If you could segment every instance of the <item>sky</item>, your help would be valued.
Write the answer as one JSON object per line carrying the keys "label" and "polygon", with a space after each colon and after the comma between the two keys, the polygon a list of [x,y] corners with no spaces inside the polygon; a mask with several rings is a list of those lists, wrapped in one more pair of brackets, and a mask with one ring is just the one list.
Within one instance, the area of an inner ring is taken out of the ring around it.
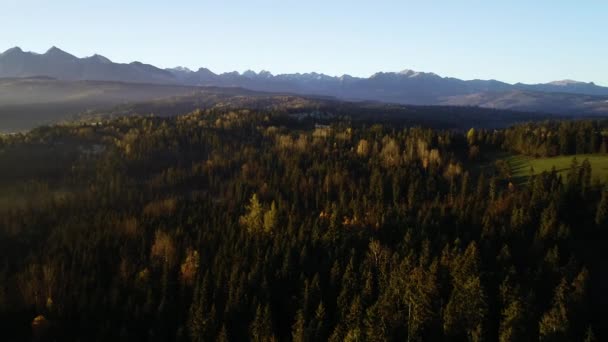
{"label": "sky", "polygon": [[54,45],[79,57],[101,54],[116,62],[140,61],[162,67],[185,66],[195,70],[203,66],[215,72],[267,70],[273,73],[318,72],[333,75],[369,76],[379,71],[397,71],[409,69],[464,79],[495,79],[508,82],[541,83],[564,79],[573,79],[608,86],[608,1],[534,0],[489,1],[449,0],[444,1],[332,0],[172,0],[110,0],[96,1],[74,0],[0,0],[0,52],[17,45],[25,50],[42,53]]}

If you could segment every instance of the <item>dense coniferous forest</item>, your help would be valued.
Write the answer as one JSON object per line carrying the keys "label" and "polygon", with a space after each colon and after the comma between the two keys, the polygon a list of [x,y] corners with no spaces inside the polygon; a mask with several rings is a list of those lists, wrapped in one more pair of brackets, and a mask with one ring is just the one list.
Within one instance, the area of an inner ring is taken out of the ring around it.
{"label": "dense coniferous forest", "polygon": [[512,153],[541,156],[606,153],[608,123],[604,121],[547,122],[524,124],[501,130],[477,129],[457,131],[335,118],[326,122],[263,111],[213,109],[167,118],[135,116],[117,118],[96,123],[42,127],[26,133],[0,137],[0,326],[6,341],[37,340],[66,341],[437,341],[600,341],[607,338],[607,286],[605,241],[608,228],[608,192],[605,179],[593,178],[589,162],[575,160],[564,178],[554,170],[528,177],[524,182],[514,183],[497,154]]}
{"label": "dense coniferous forest", "polygon": [[608,153],[608,142],[605,137],[608,136],[608,130],[604,121],[553,121],[555,122],[532,123],[513,126],[505,130],[502,138],[504,142],[503,147],[509,150],[529,155],[544,157],[548,156],[582,154],[591,153],[600,153],[604,154]]}

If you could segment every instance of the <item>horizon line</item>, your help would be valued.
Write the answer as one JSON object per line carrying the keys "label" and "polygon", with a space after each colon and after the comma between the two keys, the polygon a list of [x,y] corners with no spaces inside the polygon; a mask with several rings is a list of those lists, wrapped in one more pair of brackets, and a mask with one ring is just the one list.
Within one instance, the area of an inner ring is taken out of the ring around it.
{"label": "horizon line", "polygon": [[0,54],[3,55],[7,52],[16,49],[22,52],[41,56],[47,54],[53,50],[58,50],[74,57],[80,60],[95,57],[102,57],[108,59],[111,63],[120,64],[127,64],[140,63],[150,65],[161,70],[172,70],[181,68],[186,69],[191,72],[196,72],[200,70],[207,70],[216,75],[220,75],[233,73],[237,73],[241,76],[248,72],[252,72],[257,75],[267,72],[272,76],[291,75],[318,75],[327,76],[333,78],[350,77],[364,79],[368,79],[378,74],[398,74],[411,71],[417,73],[435,75],[444,79],[457,79],[463,81],[494,81],[512,85],[522,84],[525,85],[546,85],[559,82],[568,82],[592,85],[600,87],[608,88],[608,85],[599,84],[594,81],[581,81],[568,78],[556,78],[551,81],[536,83],[525,83],[520,81],[512,83],[494,78],[461,78],[450,76],[445,76],[432,72],[415,70],[407,68],[397,71],[377,71],[368,76],[345,74],[340,75],[314,71],[306,72],[292,72],[274,73],[265,69],[260,69],[256,72],[253,68],[248,68],[242,71],[235,70],[220,72],[215,72],[206,67],[191,68],[186,66],[180,65],[172,67],[159,67],[158,65],[135,59],[129,62],[118,62],[99,53],[95,53],[89,56],[79,57],[56,46],[57,45],[53,45],[43,53],[41,53],[29,50],[25,50],[19,46],[15,46],[7,49]]}

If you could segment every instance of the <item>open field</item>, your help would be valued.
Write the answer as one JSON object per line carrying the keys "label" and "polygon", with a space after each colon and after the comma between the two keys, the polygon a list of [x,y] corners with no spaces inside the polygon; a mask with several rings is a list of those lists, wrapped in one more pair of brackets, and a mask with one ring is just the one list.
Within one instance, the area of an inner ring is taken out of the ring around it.
{"label": "open field", "polygon": [[608,155],[604,154],[587,154],[583,155],[550,157],[548,158],[536,158],[520,155],[511,155],[505,159],[509,165],[514,179],[522,182],[527,177],[533,174],[541,173],[544,171],[551,171],[553,167],[564,177],[565,177],[574,157],[576,157],[579,165],[587,158],[591,164],[593,178],[598,178],[602,181],[608,181]]}

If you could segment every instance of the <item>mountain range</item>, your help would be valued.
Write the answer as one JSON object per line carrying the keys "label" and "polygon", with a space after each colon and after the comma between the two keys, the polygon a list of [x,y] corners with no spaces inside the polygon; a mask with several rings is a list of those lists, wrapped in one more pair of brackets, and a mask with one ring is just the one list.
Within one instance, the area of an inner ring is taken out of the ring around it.
{"label": "mountain range", "polygon": [[376,101],[401,104],[474,106],[503,109],[546,112],[573,115],[579,114],[594,115],[608,115],[608,88],[589,83],[565,80],[541,84],[511,84],[495,80],[465,80],[440,76],[434,73],[413,71],[407,69],[400,72],[379,72],[367,78],[346,75],[332,76],[316,73],[303,73],[274,75],[267,71],[256,72],[249,70],[242,73],[236,72],[217,74],[204,67],[194,71],[182,67],[163,69],[139,62],[133,62],[128,64],[116,63],[101,55],[79,58],[54,46],[43,54],[28,52],[16,47],[0,53],[0,78],[48,77],[63,80],[73,81],[90,80],[172,85],[238,87],[259,91],[330,96],[345,100],[366,101]]}

